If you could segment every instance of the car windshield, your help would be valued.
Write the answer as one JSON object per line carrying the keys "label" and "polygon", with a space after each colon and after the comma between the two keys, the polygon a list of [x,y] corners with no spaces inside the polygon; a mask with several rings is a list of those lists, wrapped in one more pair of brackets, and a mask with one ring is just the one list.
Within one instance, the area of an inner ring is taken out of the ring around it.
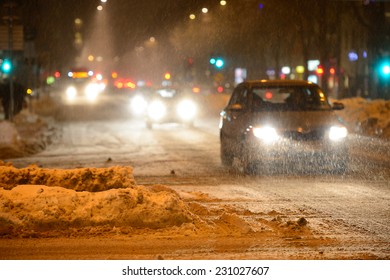
{"label": "car windshield", "polygon": [[157,90],[156,91],[158,97],[167,98],[173,98],[177,95],[177,91],[175,89],[167,88],[161,88]]}
{"label": "car windshield", "polygon": [[253,101],[252,106],[255,111],[264,111],[262,110],[271,111],[299,111],[322,110],[330,110],[331,108],[325,95],[319,87],[287,86],[274,86],[272,87],[256,87],[252,89],[253,95]]}

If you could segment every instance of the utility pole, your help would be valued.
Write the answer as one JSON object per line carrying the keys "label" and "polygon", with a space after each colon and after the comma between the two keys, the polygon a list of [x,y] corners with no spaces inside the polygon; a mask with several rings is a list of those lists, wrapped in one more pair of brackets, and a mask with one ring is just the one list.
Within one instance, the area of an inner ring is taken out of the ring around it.
{"label": "utility pole", "polygon": [[2,39],[1,50],[5,50],[5,57],[3,57],[3,63],[2,67],[4,72],[8,77],[9,81],[9,90],[8,95],[9,99],[8,106],[8,119],[12,122],[14,115],[14,110],[15,104],[14,95],[13,72],[13,59],[14,43],[13,39],[14,31],[14,9],[15,3],[11,0],[7,0],[7,2],[3,4],[4,12],[2,18],[6,25],[4,31]]}
{"label": "utility pole", "polygon": [[12,68],[13,62],[13,6],[14,4],[12,0],[8,0],[8,17],[9,15],[8,22],[8,45],[9,59],[11,63],[11,67],[9,75],[10,98],[9,107],[9,120],[11,121],[13,120],[14,106],[14,97],[13,76],[13,66]]}

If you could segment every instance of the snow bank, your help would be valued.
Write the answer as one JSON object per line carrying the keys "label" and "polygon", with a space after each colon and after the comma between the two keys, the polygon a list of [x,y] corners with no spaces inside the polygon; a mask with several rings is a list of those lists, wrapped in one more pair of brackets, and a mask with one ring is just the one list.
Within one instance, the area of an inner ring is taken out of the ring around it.
{"label": "snow bank", "polygon": [[21,184],[54,186],[60,186],[67,189],[71,189],[77,191],[82,191],[97,192],[111,189],[130,188],[135,186],[135,181],[133,175],[133,167],[126,167],[94,168],[62,169],[44,169],[34,165],[24,168],[18,169],[9,164],[5,164],[0,160],[0,187],[7,189],[11,189],[16,186]]}
{"label": "snow bank", "polygon": [[109,190],[101,192],[78,192],[60,187],[50,187],[41,185],[21,185],[9,190],[0,189],[0,235],[8,235],[23,230],[33,230],[37,231],[86,227],[90,226],[107,225],[114,227],[150,228],[154,229],[180,225],[192,220],[192,215],[183,201],[172,191],[147,189],[141,186],[117,190]]}
{"label": "snow bank", "polygon": [[3,159],[23,156],[41,151],[49,144],[51,143],[55,133],[54,127],[50,126],[47,122],[37,115],[30,113],[27,109],[23,109],[19,114],[15,116],[13,122],[6,121],[4,120],[0,121],[0,158]]}
{"label": "snow bank", "polygon": [[72,169],[66,170],[40,168],[36,166],[18,169],[9,164],[6,165],[0,161],[0,201],[0,235],[10,234],[24,229],[35,230],[41,230],[60,229],[72,227],[84,227],[108,224],[112,227],[119,226],[125,226],[137,228],[161,228],[180,225],[192,220],[193,216],[186,205],[176,192],[166,187],[157,185],[150,187],[139,186],[135,183],[131,167],[89,168]]}
{"label": "snow bank", "polygon": [[2,158],[21,156],[23,153],[23,146],[20,135],[19,134],[14,124],[10,122],[6,121],[2,121],[1,123],[0,121],[0,154]]}
{"label": "snow bank", "polygon": [[383,138],[390,139],[390,100],[387,101],[383,100],[369,100],[361,98],[349,98],[340,100],[340,102],[344,104],[345,108],[344,110],[337,111],[337,113],[346,123],[349,127],[351,131],[360,134],[382,137]]}

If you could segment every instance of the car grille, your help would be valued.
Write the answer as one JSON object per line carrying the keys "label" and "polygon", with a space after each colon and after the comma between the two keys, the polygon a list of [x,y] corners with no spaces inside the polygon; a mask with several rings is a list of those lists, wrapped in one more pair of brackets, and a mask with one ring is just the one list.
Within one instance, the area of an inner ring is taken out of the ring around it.
{"label": "car grille", "polygon": [[324,138],[324,130],[320,129],[316,130],[306,131],[297,131],[299,130],[293,131],[286,131],[283,133],[283,137],[289,139],[289,140],[304,141],[311,141],[320,140]]}

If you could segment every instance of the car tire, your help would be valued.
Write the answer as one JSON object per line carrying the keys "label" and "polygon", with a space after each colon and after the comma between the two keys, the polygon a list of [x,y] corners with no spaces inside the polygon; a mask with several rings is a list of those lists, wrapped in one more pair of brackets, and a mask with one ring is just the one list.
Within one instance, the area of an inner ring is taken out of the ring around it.
{"label": "car tire", "polygon": [[248,162],[243,164],[243,171],[245,175],[254,175],[258,174],[258,164],[255,162]]}
{"label": "car tire", "polygon": [[232,166],[233,164],[234,158],[233,154],[229,153],[226,148],[226,144],[225,144],[223,139],[221,136],[220,151],[220,156],[222,165],[227,166]]}
{"label": "car tire", "polygon": [[233,164],[234,159],[233,155],[230,154],[226,152],[227,151],[222,148],[222,144],[221,147],[220,155],[222,164],[222,165],[227,166],[232,166]]}
{"label": "car tire", "polygon": [[243,150],[242,154],[243,156],[241,160],[242,161],[243,171],[245,175],[254,175],[258,173],[260,164],[259,162],[253,160],[249,151]]}

